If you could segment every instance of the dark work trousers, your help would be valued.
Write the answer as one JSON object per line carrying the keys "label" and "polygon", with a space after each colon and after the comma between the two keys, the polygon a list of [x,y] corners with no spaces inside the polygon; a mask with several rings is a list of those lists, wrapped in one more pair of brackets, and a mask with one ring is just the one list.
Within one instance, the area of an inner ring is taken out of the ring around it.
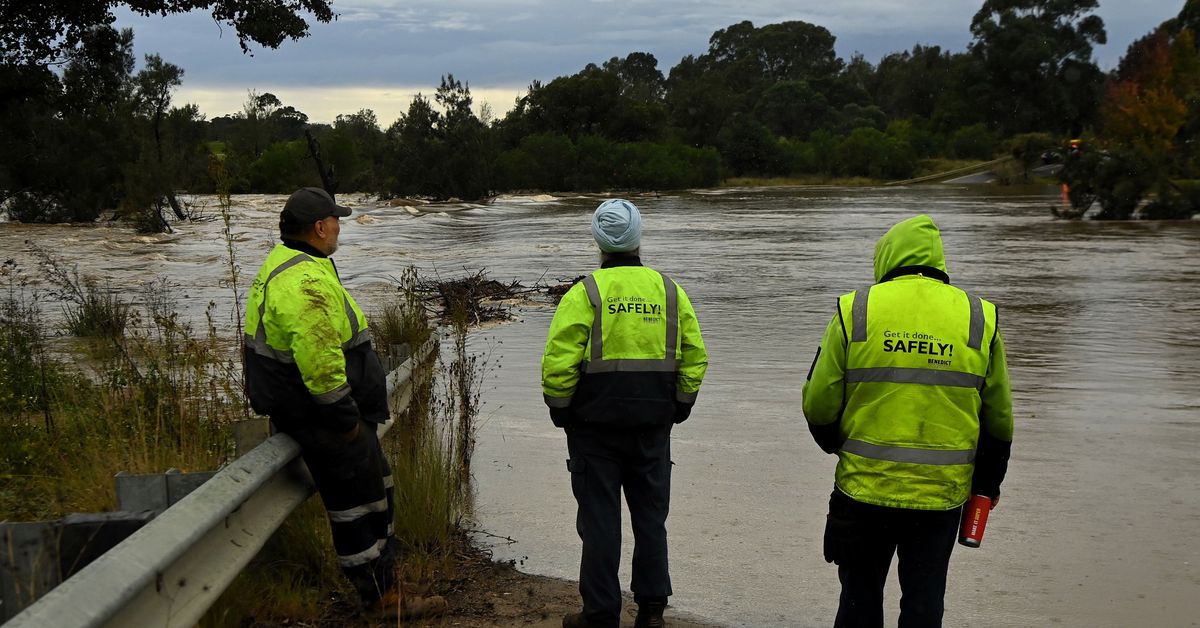
{"label": "dark work trousers", "polygon": [[831,497],[825,539],[825,556],[827,561],[836,562],[842,589],[834,628],[881,628],[883,624],[883,591],[893,555],[898,556],[898,573],[901,590],[899,628],[934,628],[941,627],[949,559],[955,544],[962,507],[943,512],[884,507],[858,502],[835,489]]}
{"label": "dark work trousers", "polygon": [[302,447],[302,454],[326,509],[330,523],[333,542],[339,565],[364,602],[368,604],[377,600],[394,585],[397,544],[393,534],[394,503],[391,470],[383,455],[377,435],[378,424],[361,421],[359,433],[352,441],[346,441],[341,435],[318,426],[307,426],[286,430]]}
{"label": "dark work trousers", "polygon": [[618,571],[621,553],[622,530],[620,501],[622,488],[629,508],[634,538],[631,588],[637,602],[665,602],[672,592],[668,568],[668,549],[665,523],[668,515],[671,471],[670,448],[671,425],[639,431],[573,426],[566,429],[572,490],[578,505],[577,530],[582,542],[580,589],[585,617],[594,625],[618,627],[622,601]]}

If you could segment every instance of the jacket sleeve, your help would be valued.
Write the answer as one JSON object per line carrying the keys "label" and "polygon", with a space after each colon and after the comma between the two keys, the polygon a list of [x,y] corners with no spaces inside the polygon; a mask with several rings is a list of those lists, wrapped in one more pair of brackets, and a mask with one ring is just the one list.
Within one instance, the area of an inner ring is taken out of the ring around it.
{"label": "jacket sleeve", "polygon": [[279,300],[280,308],[276,315],[283,328],[289,330],[289,348],[306,387],[321,410],[321,417],[331,429],[341,432],[353,429],[360,417],[360,413],[350,393],[351,389],[347,378],[345,357],[338,322],[346,317],[344,297],[340,286],[318,272],[308,271],[309,264],[302,264],[295,269],[305,274],[296,282],[287,282],[289,293]]}
{"label": "jacket sleeve", "polygon": [[541,364],[544,400],[550,408],[568,408],[581,376],[580,370],[589,341],[594,312],[581,281],[571,288],[561,300],[552,320]]}
{"label": "jacket sleeve", "polygon": [[844,440],[841,432],[841,418],[844,407],[844,382],[846,358],[846,334],[839,310],[828,324],[803,388],[803,410],[809,429],[818,445],[827,453],[838,453]]}
{"label": "jacket sleeve", "polygon": [[707,369],[708,358],[697,317],[688,297],[684,290],[677,285],[679,314],[679,334],[680,340],[679,353],[680,363],[676,386],[676,401],[690,407],[695,401]]}
{"label": "jacket sleeve", "polygon": [[1001,333],[998,327],[990,349],[990,363],[983,388],[980,393],[982,404],[980,412],[980,435],[972,484],[972,493],[995,498],[1000,495],[1000,486],[1006,474],[1013,436],[1013,420],[1011,386],[1007,367],[1005,344]]}

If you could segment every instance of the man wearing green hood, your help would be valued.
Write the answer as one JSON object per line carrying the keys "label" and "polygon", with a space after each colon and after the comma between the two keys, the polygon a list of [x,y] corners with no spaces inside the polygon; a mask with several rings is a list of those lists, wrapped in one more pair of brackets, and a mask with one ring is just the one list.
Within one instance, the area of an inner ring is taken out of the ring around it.
{"label": "man wearing green hood", "polygon": [[901,590],[899,628],[941,626],[948,565],[964,502],[973,494],[985,496],[997,504],[1008,461],[1013,429],[1010,384],[995,305],[950,285],[939,229],[929,217],[922,215],[897,223],[876,243],[874,263],[875,284],[840,297],[803,390],[803,410],[814,439],[825,452],[839,455],[824,541],[825,560],[836,563],[842,587],[835,628],[883,626],[883,590],[893,554],[897,555]]}

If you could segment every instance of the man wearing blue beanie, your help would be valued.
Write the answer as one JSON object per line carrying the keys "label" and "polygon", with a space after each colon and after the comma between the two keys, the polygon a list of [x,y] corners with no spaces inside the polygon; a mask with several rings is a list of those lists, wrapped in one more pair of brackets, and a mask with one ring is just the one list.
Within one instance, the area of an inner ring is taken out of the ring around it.
{"label": "man wearing blue beanie", "polygon": [[663,274],[640,263],[642,223],[638,208],[627,200],[615,199],[603,202],[593,213],[590,230],[601,251],[601,267],[567,291],[554,314],[542,362],[542,387],[553,424],[566,432],[572,489],[578,505],[576,528],[583,544],[579,581],[584,610],[563,617],[563,628],[618,628],[621,609],[621,588],[618,576],[621,539],[621,492],[628,504],[635,541],[631,587],[638,609],[635,628],[663,627],[663,612],[672,593],[668,567],[666,527],[671,477],[670,434],[673,426],[688,419],[707,367],[707,356],[696,315],[684,290]]}

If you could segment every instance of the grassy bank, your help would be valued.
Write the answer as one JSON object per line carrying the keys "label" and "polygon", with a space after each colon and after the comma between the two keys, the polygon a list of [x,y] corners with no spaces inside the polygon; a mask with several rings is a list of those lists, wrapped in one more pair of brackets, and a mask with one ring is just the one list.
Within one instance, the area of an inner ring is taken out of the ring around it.
{"label": "grassy bank", "polygon": [[[43,252],[40,268],[26,269],[7,262],[0,270],[0,464],[0,519],[11,521],[55,519],[73,512],[102,512],[117,508],[112,476],[118,472],[161,473],[172,467],[187,471],[215,470],[235,458],[234,425],[252,415],[242,394],[238,333],[219,330],[211,308],[201,330],[181,322],[176,306],[176,288],[160,281],[138,295],[117,294],[102,282],[82,282],[73,269]],[[416,370],[414,393],[406,408],[392,408],[396,423],[384,442],[396,485],[395,531],[404,548],[404,578],[411,581],[431,580],[454,570],[463,519],[470,510],[467,482],[484,363],[466,352],[466,316],[453,329],[455,351]],[[200,624],[210,627],[330,623],[330,618],[352,615],[352,592],[339,574],[320,498],[314,497],[297,509]],[[425,342],[433,333],[415,288],[415,270],[398,277],[395,295],[371,311],[374,344],[386,355]],[[64,323],[51,328],[45,321],[60,306]],[[49,292],[33,290],[32,285],[54,286]]]}

